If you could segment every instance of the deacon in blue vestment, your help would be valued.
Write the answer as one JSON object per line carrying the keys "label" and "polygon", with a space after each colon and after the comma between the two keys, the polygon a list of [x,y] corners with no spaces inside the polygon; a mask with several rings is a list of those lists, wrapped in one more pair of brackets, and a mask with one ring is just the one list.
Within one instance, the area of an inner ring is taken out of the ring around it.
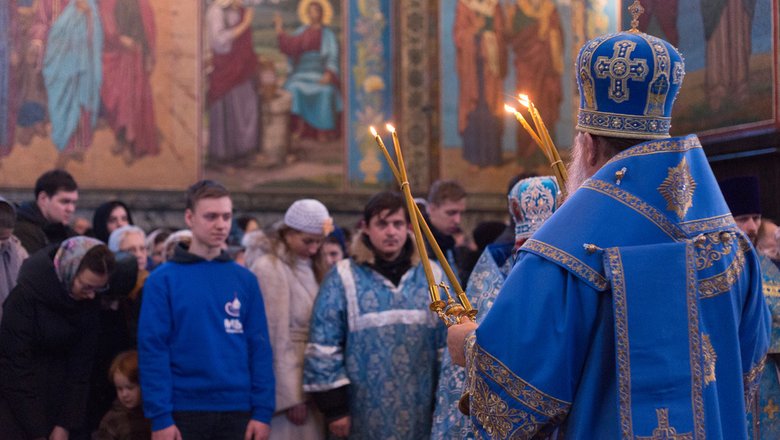
{"label": "deacon in blue vestment", "polygon": [[[780,380],[780,271],[770,258],[759,253],[759,258],[763,284],[763,293],[772,317],[772,331],[769,350],[764,371],[761,377],[757,395],[748,409],[749,438],[752,440],[780,438]],[[740,176],[719,181],[721,190],[737,225],[750,239],[753,245],[757,246],[758,232],[762,223],[762,215],[759,180],[756,176]]]}
{"label": "deacon in blue vestment", "polygon": [[753,247],[734,222],[696,136],[669,138],[672,105],[684,77],[684,63],[678,51],[664,40],[633,30],[593,38],[581,48],[575,68],[580,96],[577,130],[569,172],[569,200],[521,247],[517,261],[492,308],[473,336],[466,337],[477,326],[470,321],[450,328],[448,343],[454,362],[466,361],[471,417],[477,438],[539,438],[558,428],[566,439],[745,439],[748,434],[746,413],[754,398],[769,343],[770,317],[762,294],[759,262]]}
{"label": "deacon in blue vestment", "polygon": [[[304,367],[304,391],[309,393],[325,417],[331,434],[352,439],[368,439],[427,440],[430,436],[440,352],[444,349],[445,327],[428,308],[429,298],[428,284],[408,228],[408,215],[403,197],[399,193],[383,192],[371,198],[364,209],[363,223],[353,242],[351,258],[340,261],[323,281],[313,309]],[[442,269],[433,262],[434,275],[438,281],[442,278]]]}
{"label": "deacon in blue vestment", "polygon": [[[519,248],[552,214],[559,205],[559,189],[555,178],[550,176],[524,178],[517,182],[511,189],[508,195],[508,207],[515,224],[515,241],[507,243],[495,243],[486,247],[472,271],[467,284],[466,293],[474,307],[479,311],[477,322],[481,321],[490,309],[515,261],[515,253]],[[463,393],[466,375],[463,367],[453,364],[449,352],[445,352],[439,377],[431,440],[466,439],[473,438],[470,421],[457,407]]]}

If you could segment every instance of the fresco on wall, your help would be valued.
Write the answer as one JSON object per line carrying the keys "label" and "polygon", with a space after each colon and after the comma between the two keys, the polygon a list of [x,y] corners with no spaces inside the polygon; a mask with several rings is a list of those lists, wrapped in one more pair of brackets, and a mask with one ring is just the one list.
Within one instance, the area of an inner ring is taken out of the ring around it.
{"label": "fresco on wall", "polygon": [[336,0],[216,0],[203,3],[205,70],[204,136],[205,176],[223,181],[233,189],[248,191],[274,189],[326,191],[380,187],[391,178],[368,133],[369,124],[380,125],[392,115],[391,69],[384,62],[391,59],[389,0],[363,0],[356,2]]}
{"label": "fresco on wall", "polygon": [[[685,58],[686,72],[684,83],[674,108],[672,133],[678,135],[687,133],[714,134],[749,128],[774,122],[777,118],[776,99],[777,58],[774,52],[778,11],[776,2],[769,0],[731,0],[715,1],[693,0],[644,0],[642,3],[646,10],[639,25],[642,30],[664,38],[679,48]],[[623,16],[624,27],[630,21],[629,17]],[[632,2],[623,0],[624,6]]]}
{"label": "fresco on wall", "polygon": [[208,177],[217,178],[236,190],[252,190],[272,186],[339,188],[343,185],[344,143],[343,123],[344,105],[342,10],[339,0],[280,0],[275,2],[244,2],[240,0],[216,0],[205,4],[204,24],[206,57],[205,107],[206,123],[205,171]]}
{"label": "fresco on wall", "polygon": [[146,0],[12,0],[4,4],[0,20],[0,186],[30,186],[41,172],[56,166],[68,169],[84,188],[111,188],[166,189],[180,188],[197,178],[197,79],[186,73],[196,65],[197,43],[197,12],[177,5]]}
{"label": "fresco on wall", "polygon": [[588,37],[616,29],[616,2],[601,1],[489,0],[445,0],[441,2],[440,23],[442,96],[442,134],[441,177],[458,179],[474,192],[502,192],[511,176],[522,172],[550,173],[549,165],[535,143],[504,110],[504,103],[512,103],[519,92],[528,94],[540,112],[557,146],[564,150],[571,144],[573,122],[577,103],[572,68],[577,48]]}

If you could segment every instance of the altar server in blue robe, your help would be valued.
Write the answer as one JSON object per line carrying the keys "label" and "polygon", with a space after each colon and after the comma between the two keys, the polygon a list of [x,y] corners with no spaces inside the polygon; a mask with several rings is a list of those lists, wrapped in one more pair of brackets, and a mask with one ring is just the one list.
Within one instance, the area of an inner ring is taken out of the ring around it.
{"label": "altar server in blue robe", "polygon": [[[760,263],[763,285],[762,290],[772,317],[772,331],[769,351],[764,371],[761,377],[757,396],[752,400],[753,404],[748,410],[749,439],[780,439],[780,356],[780,271],[770,258],[759,253],[758,256]],[[753,245],[757,244],[758,232],[762,223],[762,213],[759,181],[756,176],[740,176],[719,181],[721,190],[732,214],[741,230],[750,238]]]}
{"label": "altar server in blue robe", "polygon": [[[554,177],[550,176],[523,178],[513,186],[508,195],[508,207],[515,224],[515,238],[513,242],[491,244],[486,247],[472,271],[467,284],[466,293],[472,303],[478,309],[477,322],[481,321],[490,309],[514,263],[517,249],[553,214],[559,203],[559,188]],[[448,351],[443,356],[436,397],[436,402],[431,439],[474,439],[469,419],[459,410],[458,405],[464,389],[466,373],[464,368],[453,364]]]}
{"label": "altar server in blue robe", "polygon": [[[340,261],[323,280],[313,310],[304,366],[304,391],[310,394],[325,417],[330,433],[351,439],[394,439],[405,440],[428,439],[430,435],[439,360],[446,337],[445,327],[428,308],[429,298],[428,284],[409,230],[409,219],[404,199],[399,193],[383,192],[372,197],[365,206],[362,225],[353,242],[350,258]],[[436,281],[442,279],[442,269],[435,263],[431,263]]]}
{"label": "altar server in blue robe", "polygon": [[746,413],[753,401],[769,344],[770,317],[763,297],[758,255],[733,220],[696,135],[669,138],[672,106],[685,74],[682,55],[666,41],[634,30],[596,37],[580,49],[575,68],[581,100],[567,186],[569,198],[520,250],[518,259],[489,313],[472,335],[476,324],[469,321],[449,329],[448,343],[454,362],[467,362],[470,413],[477,438],[539,438],[558,428],[565,438],[578,439],[745,439],[748,432]]}

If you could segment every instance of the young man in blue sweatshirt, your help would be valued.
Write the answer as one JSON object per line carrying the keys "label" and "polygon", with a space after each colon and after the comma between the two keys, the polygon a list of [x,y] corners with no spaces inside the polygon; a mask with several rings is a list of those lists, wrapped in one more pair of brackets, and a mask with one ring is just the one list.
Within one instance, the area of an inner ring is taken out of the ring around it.
{"label": "young man in blue sweatshirt", "polygon": [[153,440],[230,439],[266,440],[269,434],[269,424],[274,408],[274,379],[272,365],[272,355],[263,303],[256,277],[249,271],[230,260],[222,248],[231,226],[232,203],[228,192],[221,184],[206,180],[197,183],[188,189],[185,220],[193,235],[189,249],[177,248],[173,259],[156,270],[145,282],[138,334],[139,368],[145,415],[152,420]]}

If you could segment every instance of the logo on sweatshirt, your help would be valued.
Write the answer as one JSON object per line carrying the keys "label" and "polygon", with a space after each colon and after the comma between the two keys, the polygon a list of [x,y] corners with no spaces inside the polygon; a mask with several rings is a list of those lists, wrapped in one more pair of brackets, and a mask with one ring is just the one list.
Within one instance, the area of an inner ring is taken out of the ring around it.
{"label": "logo on sweatshirt", "polygon": [[225,310],[228,315],[234,317],[240,317],[241,304],[237,297],[238,296],[234,296],[234,300],[230,301],[225,304]]}
{"label": "logo on sweatshirt", "polygon": [[241,303],[238,299],[236,294],[234,294],[234,300],[226,302],[224,309],[227,314],[230,318],[224,318],[224,324],[226,333],[238,334],[243,332],[243,326],[239,318],[240,316]]}

